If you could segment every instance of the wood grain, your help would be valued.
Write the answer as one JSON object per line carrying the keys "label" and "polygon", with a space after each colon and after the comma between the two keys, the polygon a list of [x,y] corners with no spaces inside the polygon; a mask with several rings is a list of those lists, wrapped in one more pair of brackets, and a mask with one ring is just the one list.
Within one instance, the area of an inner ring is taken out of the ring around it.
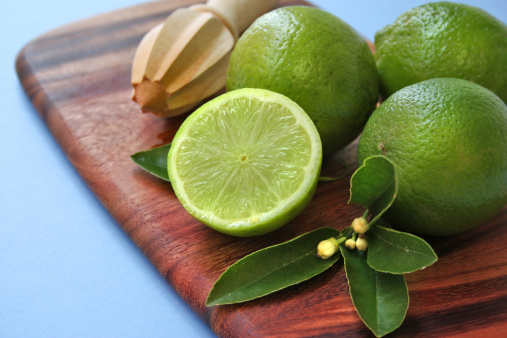
{"label": "wood grain", "polygon": [[[202,319],[220,336],[229,337],[372,336],[356,314],[350,300],[343,267],[339,263],[322,275],[278,293],[245,304],[205,308],[204,301],[215,280],[232,263],[255,250],[290,239],[309,230],[324,226],[344,228],[363,211],[358,206],[347,205],[350,175],[342,180],[319,184],[315,197],[307,209],[288,225],[272,234],[256,238],[238,239],[218,233],[202,225],[187,214],[176,198],[169,183],[159,180],[137,167],[128,157],[133,153],[169,142],[185,116],[163,120],[149,114],[142,114],[138,106],[131,101],[130,68],[136,47],[143,35],[176,8],[198,3],[192,0],[175,0],[149,3],[84,20],[48,33],[28,43],[18,56],[17,69],[23,88],[70,161],[111,215],[172,286]],[[507,334],[507,253],[505,249],[507,212],[505,207],[501,213],[482,226],[459,236],[447,238],[428,238],[440,258],[434,266],[407,276],[410,293],[410,307],[404,325],[391,336],[403,337],[480,336],[498,337]],[[324,164],[324,173],[343,170],[337,159],[344,158],[354,168],[356,141]],[[302,1],[282,1],[283,5],[306,4]]]}

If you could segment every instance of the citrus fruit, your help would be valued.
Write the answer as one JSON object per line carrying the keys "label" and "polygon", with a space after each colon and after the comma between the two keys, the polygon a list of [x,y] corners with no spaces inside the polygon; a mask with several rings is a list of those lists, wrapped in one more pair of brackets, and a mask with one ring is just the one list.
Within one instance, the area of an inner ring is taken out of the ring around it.
{"label": "citrus fruit", "polygon": [[459,233],[484,223],[502,209],[507,202],[507,105],[491,91],[474,83],[461,79],[437,78],[410,85],[390,96],[372,115],[366,125],[358,144],[358,164],[371,155],[384,155],[396,163],[399,181],[399,192],[392,206],[385,214],[386,219],[395,226],[410,232],[433,235],[450,235]]}
{"label": "citrus fruit", "polygon": [[264,234],[283,226],[303,210],[311,200],[317,184],[322,160],[322,147],[318,132],[308,115],[295,103],[284,95],[261,89],[243,89],[225,93],[203,105],[184,121],[174,138],[168,156],[168,174],[176,195],[187,211],[198,220],[216,230],[229,235],[245,237]]}
{"label": "citrus fruit", "polygon": [[265,14],[256,20],[244,33],[238,41],[233,50],[226,76],[226,85],[228,90],[243,88],[263,88],[286,95],[300,105],[314,122],[321,136],[324,156],[330,155],[344,147],[358,136],[378,101],[378,74],[373,56],[365,40],[347,24],[335,16],[320,9],[300,6],[292,6],[278,9]]}
{"label": "citrus fruit", "polygon": [[380,94],[385,98],[404,87],[430,78],[445,77],[460,78],[477,83],[495,92],[503,101],[507,103],[507,25],[481,9],[466,5],[447,2],[435,2],[416,7],[404,13],[393,22],[375,34],[375,56],[380,77]]}

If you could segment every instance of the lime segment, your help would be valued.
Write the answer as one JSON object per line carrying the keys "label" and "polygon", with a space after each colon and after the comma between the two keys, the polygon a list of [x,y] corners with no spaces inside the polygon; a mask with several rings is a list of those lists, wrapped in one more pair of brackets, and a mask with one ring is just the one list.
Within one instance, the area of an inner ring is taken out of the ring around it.
{"label": "lime segment", "polygon": [[235,236],[250,236],[263,234],[283,226],[306,207],[314,193],[320,171],[322,159],[322,147],[318,132],[308,115],[294,102],[280,94],[260,89],[242,89],[227,93],[205,104],[188,117],[175,136],[168,157],[168,173],[176,195],[188,212],[203,223],[218,231]]}

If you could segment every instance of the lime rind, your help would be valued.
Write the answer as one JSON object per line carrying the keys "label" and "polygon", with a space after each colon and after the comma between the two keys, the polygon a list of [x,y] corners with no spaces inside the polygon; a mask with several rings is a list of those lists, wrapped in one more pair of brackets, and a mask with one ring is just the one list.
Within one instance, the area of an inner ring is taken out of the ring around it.
{"label": "lime rind", "polygon": [[322,148],[319,135],[311,119],[295,102],[280,94],[261,89],[242,89],[227,93],[207,103],[190,115],[177,132],[168,156],[168,171],[175,193],[182,204],[191,215],[217,231],[236,236],[250,236],[263,234],[281,227],[302,211],[310,201],[316,188],[322,160]]}

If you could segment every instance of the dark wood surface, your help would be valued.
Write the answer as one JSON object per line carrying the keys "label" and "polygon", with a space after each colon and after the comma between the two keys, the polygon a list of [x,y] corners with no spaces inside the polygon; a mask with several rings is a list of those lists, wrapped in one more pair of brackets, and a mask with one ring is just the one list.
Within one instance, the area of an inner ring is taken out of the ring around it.
{"label": "dark wood surface", "polygon": [[[84,20],[50,32],[28,43],[18,56],[17,71],[26,93],[72,164],[116,221],[193,310],[219,335],[228,337],[269,336],[373,336],[356,315],[350,299],[343,267],[339,263],[320,276],[272,295],[245,304],[208,308],[204,306],[205,299],[216,279],[232,263],[255,250],[290,239],[309,230],[325,226],[342,229],[363,212],[360,207],[347,205],[350,176],[336,182],[320,183],[315,196],[308,208],[287,226],[273,233],[255,238],[239,239],[218,233],[204,226],[188,215],[176,198],[169,183],[157,179],[136,166],[128,157],[133,153],[170,142],[179,125],[186,116],[163,120],[149,114],[142,114],[138,106],[131,101],[130,68],[135,49],[143,35],[175,9],[198,2],[191,0],[175,0],[149,3]],[[427,238],[439,256],[439,261],[431,267],[407,276],[410,295],[410,307],[405,322],[392,336],[447,337],[451,336],[498,337],[507,335],[507,231],[507,207],[502,212],[483,226],[461,235],[448,238]],[[355,142],[324,164],[324,173],[337,173],[343,170],[337,159],[344,157],[353,169],[355,165]],[[306,4],[302,1],[282,1],[283,5]]]}

